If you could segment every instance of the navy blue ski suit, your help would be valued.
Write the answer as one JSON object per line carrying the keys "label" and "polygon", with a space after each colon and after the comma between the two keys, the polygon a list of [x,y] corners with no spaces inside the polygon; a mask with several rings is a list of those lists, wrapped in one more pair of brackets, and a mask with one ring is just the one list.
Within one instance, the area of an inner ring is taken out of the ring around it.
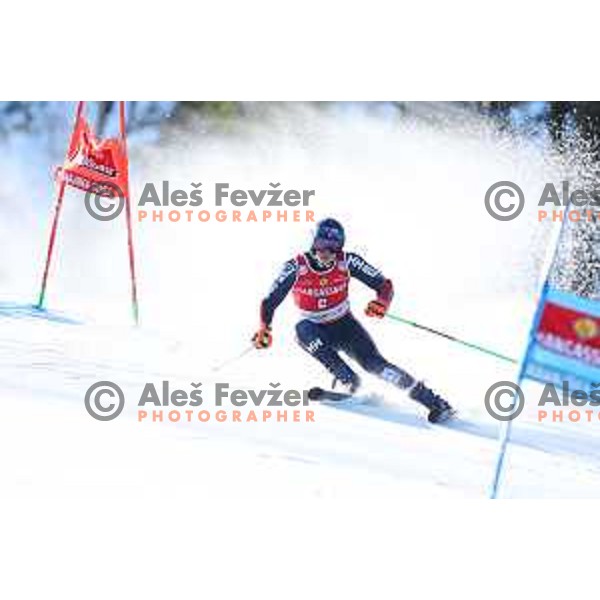
{"label": "navy blue ski suit", "polygon": [[[301,347],[324,365],[334,378],[344,383],[354,383],[358,385],[359,377],[342,358],[340,352],[344,353],[356,361],[365,371],[377,375],[403,389],[411,387],[415,382],[414,378],[403,370],[386,360],[380,353],[368,332],[352,314],[347,303],[340,314],[333,319],[321,320],[318,313],[306,314],[296,325],[297,340]],[[261,320],[264,325],[270,326],[276,309],[291,290],[295,291],[302,265],[319,274],[326,273],[329,268],[321,266],[311,253],[306,253],[285,263],[283,268],[268,294],[261,303]],[[342,258],[347,269],[348,276],[359,280],[377,292],[379,298],[388,304],[393,294],[392,282],[385,278],[380,271],[376,269],[355,253],[342,253]]]}

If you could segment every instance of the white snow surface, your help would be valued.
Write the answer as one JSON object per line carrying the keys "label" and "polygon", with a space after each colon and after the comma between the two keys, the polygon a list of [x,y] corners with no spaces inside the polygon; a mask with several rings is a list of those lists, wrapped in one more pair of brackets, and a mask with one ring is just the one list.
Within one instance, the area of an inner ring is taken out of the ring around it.
{"label": "white snow surface", "polygon": [[[400,392],[367,380],[370,392],[364,403],[310,406],[315,412],[315,423],[229,422],[154,423],[137,421],[135,404],[145,383],[168,379],[174,387],[190,390],[190,382],[204,382],[205,409],[210,406],[212,381],[227,381],[235,388],[267,387],[265,376],[288,387],[313,381],[307,377],[307,357],[299,350],[275,349],[269,354],[252,354],[216,373],[191,341],[175,343],[142,330],[65,322],[52,313],[39,316],[33,311],[4,304],[0,309],[1,326],[0,349],[4,414],[0,427],[0,444],[3,455],[14,457],[3,466],[2,494],[9,497],[132,495],[185,493],[191,500],[207,497],[389,497],[408,498],[485,497],[498,449],[498,424],[484,410],[482,398],[491,380],[514,377],[513,367],[499,367],[495,361],[408,330],[393,331],[400,361],[409,355],[413,364],[444,365],[435,382],[459,409],[461,417],[450,426],[429,426],[422,410]],[[598,423],[536,424],[534,410],[528,408],[515,424],[503,497],[592,497],[600,495],[600,443]],[[89,386],[99,380],[117,381],[126,394],[125,411],[112,422],[97,422],[84,410],[83,395]]]}

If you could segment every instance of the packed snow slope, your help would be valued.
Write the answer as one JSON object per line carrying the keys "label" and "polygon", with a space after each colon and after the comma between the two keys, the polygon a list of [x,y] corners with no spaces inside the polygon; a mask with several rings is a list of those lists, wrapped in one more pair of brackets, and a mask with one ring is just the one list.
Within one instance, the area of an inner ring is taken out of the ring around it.
{"label": "packed snow slope", "polygon": [[[433,378],[460,409],[460,419],[447,427],[428,425],[421,410],[400,393],[373,385],[366,402],[348,405],[314,405],[314,423],[215,422],[166,423],[138,422],[132,401],[114,422],[98,422],[84,410],[83,397],[89,385],[105,379],[119,383],[127,400],[137,399],[144,384],[168,379],[174,387],[189,389],[189,382],[203,381],[206,408],[211,402],[211,382],[226,381],[234,388],[265,387],[265,380],[288,384],[298,379],[292,373],[306,371],[306,357],[293,350],[274,350],[271,355],[249,355],[241,364],[213,372],[207,351],[140,331],[82,324],[53,314],[40,315],[24,307],[0,306],[0,351],[4,417],[0,426],[0,448],[11,460],[4,462],[1,484],[3,497],[40,496],[127,496],[184,494],[192,500],[207,497],[395,497],[402,498],[483,497],[487,491],[497,450],[498,425],[484,410],[482,398],[490,381],[513,376],[511,368],[499,368],[494,361],[406,331],[395,334],[396,341],[385,349],[412,364],[444,365]],[[510,497],[597,497],[600,493],[600,441],[597,424],[537,424],[533,410],[526,410],[516,422],[503,495]]]}
{"label": "packed snow slope", "polygon": [[[283,262],[307,246],[311,227],[305,223],[136,223],[135,235],[140,284],[141,326],[130,326],[125,236],[122,220],[99,224],[88,216],[77,193],[67,194],[48,294],[48,312],[39,313],[28,306],[36,299],[52,201],[39,165],[60,160],[52,151],[43,155],[37,140],[16,140],[3,183],[1,234],[0,375],[4,415],[0,422],[0,447],[14,459],[4,464],[0,484],[3,494],[14,496],[166,493],[179,488],[192,498],[211,496],[299,497],[485,497],[490,483],[498,445],[498,424],[484,411],[484,393],[494,381],[515,379],[515,366],[392,321],[372,322],[361,314],[372,293],[355,281],[350,290],[355,313],[370,330],[384,355],[430,384],[460,410],[460,420],[448,427],[429,426],[421,409],[396,390],[365,376],[365,402],[347,406],[315,405],[315,423],[165,423],[137,422],[134,403],[145,383],[168,381],[187,390],[191,382],[202,382],[206,391],[216,382],[228,382],[232,387],[265,389],[274,381],[286,389],[329,384],[329,378],[295,345],[293,331],[296,315],[290,298],[274,318],[274,348],[222,364],[245,349],[258,320],[258,304]],[[276,181],[288,188],[317,190],[312,207],[318,219],[333,214],[347,225],[348,246],[382,269],[395,283],[394,313],[516,357],[521,354],[550,237],[549,228],[537,222],[533,202],[517,220],[503,224],[490,218],[482,203],[486,189],[497,180],[516,180],[528,196],[538,194],[546,181],[560,181],[572,167],[545,146],[500,133],[479,118],[424,119],[418,115],[399,120],[361,110],[326,113],[300,105],[266,123],[244,126],[236,135],[190,134],[160,146],[132,148],[133,196],[139,195],[145,181],[171,180],[173,188],[189,189],[189,182],[231,182],[231,187],[262,189]],[[516,422],[502,495],[506,497],[600,497],[600,423],[538,423],[531,403]],[[91,419],[82,402],[88,386],[104,379],[120,384],[128,401],[123,414],[110,423]],[[14,196],[29,185],[36,187],[32,195]]]}

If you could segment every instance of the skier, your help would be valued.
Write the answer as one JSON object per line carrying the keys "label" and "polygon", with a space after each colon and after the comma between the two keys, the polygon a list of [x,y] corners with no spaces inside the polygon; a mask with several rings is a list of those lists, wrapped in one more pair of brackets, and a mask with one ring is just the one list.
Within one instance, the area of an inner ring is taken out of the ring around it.
{"label": "skier", "polygon": [[252,339],[255,348],[262,350],[272,345],[271,325],[275,310],[291,290],[303,318],[295,325],[299,345],[320,362],[334,377],[334,386],[338,381],[349,394],[354,394],[360,386],[360,378],[338,354],[342,351],[355,360],[366,371],[376,375],[403,390],[408,390],[409,397],[428,408],[428,421],[435,423],[447,420],[454,412],[451,406],[422,382],[388,361],[381,355],[368,333],[351,313],[348,296],[349,280],[353,276],[377,292],[377,298],[368,303],[365,312],[368,317],[383,318],[388,310],[393,294],[393,283],[357,254],[343,251],[345,235],[342,225],[336,219],[328,218],[318,222],[310,250],[287,262],[260,307],[260,327]]}

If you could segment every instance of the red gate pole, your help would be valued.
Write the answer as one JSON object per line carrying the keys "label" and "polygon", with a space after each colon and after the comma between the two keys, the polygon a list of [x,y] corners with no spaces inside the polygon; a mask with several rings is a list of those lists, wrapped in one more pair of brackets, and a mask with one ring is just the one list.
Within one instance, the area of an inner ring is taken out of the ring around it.
{"label": "red gate pole", "polygon": [[[49,272],[55,243],[58,225],[66,184],[64,177],[61,181],[56,200],[53,221],[48,244],[46,260],[42,280],[41,287],[36,308],[43,309]],[[77,105],[75,120],[71,140],[72,141],[84,107],[84,102],[80,101]],[[69,150],[72,145],[70,143]]]}
{"label": "red gate pole", "polygon": [[39,309],[43,309],[49,272],[56,236],[60,212],[62,207],[62,203],[66,184],[64,180],[61,181],[57,196],[56,201],[52,226],[49,239],[46,259],[40,291],[36,308]]}
{"label": "red gate pole", "polygon": [[[139,325],[139,309],[137,293],[137,288],[134,253],[130,203],[129,188],[129,169],[127,165],[126,185],[126,189],[123,190],[124,194],[127,226],[127,235],[128,253],[130,269],[131,293],[132,310],[135,324]],[[126,157],[127,155],[126,132],[125,109],[125,101],[119,101],[119,110],[120,132],[121,140]]]}

